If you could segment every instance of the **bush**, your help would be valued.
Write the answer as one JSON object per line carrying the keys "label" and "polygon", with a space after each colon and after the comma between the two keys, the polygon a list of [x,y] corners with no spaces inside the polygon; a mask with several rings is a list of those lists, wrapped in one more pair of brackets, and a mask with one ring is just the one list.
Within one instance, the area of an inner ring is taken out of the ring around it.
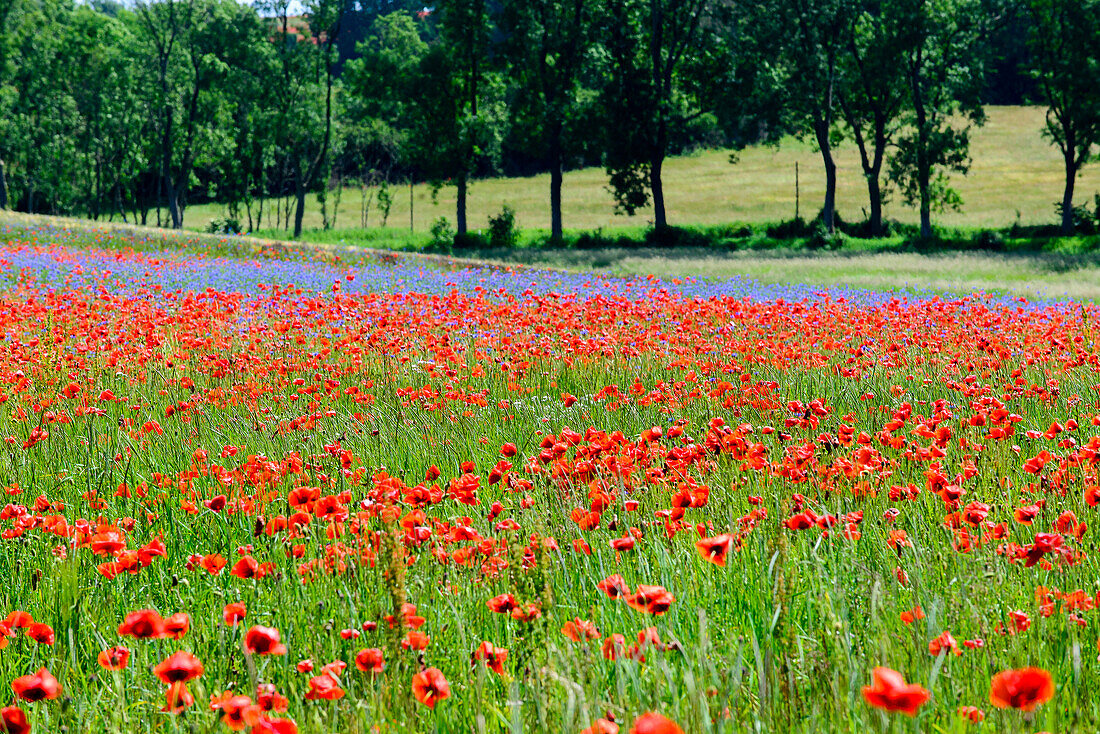
{"label": "bush", "polygon": [[489,218],[489,244],[493,247],[499,247],[510,248],[516,245],[518,238],[518,231],[515,224],[515,210],[506,203],[499,214]]}
{"label": "bush", "polygon": [[800,217],[774,225],[769,226],[766,231],[768,237],[775,239],[789,239],[809,237],[813,232],[805,220]]}
{"label": "bush", "polygon": [[[1100,223],[1100,194],[1096,194],[1095,210],[1088,205],[1080,205],[1072,208],[1072,219],[1075,234],[1090,235],[1096,234]],[[1063,214],[1063,208],[1060,201],[1056,205],[1056,211],[1060,221]]]}
{"label": "bush", "polygon": [[441,217],[432,224],[430,230],[431,238],[429,244],[430,249],[447,249],[454,245],[455,239],[455,230],[446,217]]}
{"label": "bush", "polygon": [[582,232],[571,242],[575,248],[585,250],[613,248],[619,247],[626,248],[637,246],[637,241],[624,235],[614,236],[605,235],[601,228],[591,232]]}
{"label": "bush", "polygon": [[231,234],[240,234],[242,231],[241,223],[238,219],[231,217],[218,217],[210,220],[205,230],[207,233],[228,235]]}
{"label": "bush", "polygon": [[486,248],[489,244],[487,238],[479,233],[468,232],[461,234],[455,234],[453,238],[454,250],[469,250]]}
{"label": "bush", "polygon": [[666,227],[662,229],[651,229],[645,233],[645,244],[657,247],[707,247],[711,245],[714,239],[706,233],[697,229],[677,227]]}
{"label": "bush", "polygon": [[996,230],[982,230],[974,235],[972,239],[973,245],[979,249],[999,252],[1004,250],[1006,245],[1006,241],[1003,233]]}
{"label": "bush", "polygon": [[843,245],[843,236],[838,225],[831,234],[822,221],[816,221],[812,231],[806,243],[810,249],[825,249],[832,250],[837,249]]}

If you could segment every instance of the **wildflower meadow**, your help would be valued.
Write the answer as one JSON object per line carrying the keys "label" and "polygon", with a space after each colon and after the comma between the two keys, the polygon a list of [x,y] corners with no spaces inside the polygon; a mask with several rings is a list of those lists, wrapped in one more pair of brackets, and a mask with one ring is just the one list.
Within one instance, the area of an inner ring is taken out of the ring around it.
{"label": "wildflower meadow", "polygon": [[134,251],[99,235],[44,228],[6,236],[0,251],[0,574],[0,732],[542,732],[648,734],[740,732],[1092,732],[1098,730],[1098,563],[1091,531],[1100,498],[1100,362],[1094,305],[973,294],[887,293],[728,281],[633,279],[559,273]]}

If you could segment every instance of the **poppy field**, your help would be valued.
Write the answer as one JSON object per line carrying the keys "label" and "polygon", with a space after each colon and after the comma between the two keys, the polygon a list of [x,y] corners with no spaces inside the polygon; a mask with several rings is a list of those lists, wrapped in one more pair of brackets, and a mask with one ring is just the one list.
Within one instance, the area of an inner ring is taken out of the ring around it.
{"label": "poppy field", "polygon": [[104,236],[47,230],[7,238],[0,251],[0,574],[0,732],[548,732],[658,734],[681,732],[1096,732],[1100,585],[1092,531],[1100,495],[1100,357],[1093,304],[1039,303],[982,294],[957,297],[686,280],[265,259],[122,250]]}

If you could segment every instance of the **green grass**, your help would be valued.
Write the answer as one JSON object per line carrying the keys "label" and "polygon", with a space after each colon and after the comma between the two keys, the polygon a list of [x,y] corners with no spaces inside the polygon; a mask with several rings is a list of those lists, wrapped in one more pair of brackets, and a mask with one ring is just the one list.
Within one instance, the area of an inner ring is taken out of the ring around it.
{"label": "green grass", "polygon": [[[759,147],[741,152],[738,163],[731,166],[727,152],[709,151],[668,160],[664,170],[669,223],[676,225],[712,225],[733,222],[761,223],[788,220],[795,216],[795,165],[800,166],[801,216],[811,219],[819,210],[825,190],[820,157],[809,144],[788,139],[779,148]],[[950,227],[1005,227],[1017,220],[1030,224],[1056,222],[1054,204],[1061,199],[1063,176],[1059,154],[1040,134],[1045,111],[1036,107],[995,107],[988,109],[988,124],[973,133],[971,173],[952,177],[952,183],[964,199],[964,210],[936,215],[936,223]],[[469,216],[471,230],[483,229],[505,203],[516,209],[517,223],[522,229],[549,228],[548,175],[525,178],[480,180],[472,186]],[[653,218],[648,210],[631,217],[616,216],[603,169],[593,168],[566,173],[563,195],[566,228],[585,230],[643,227]],[[847,220],[860,220],[867,208],[866,189],[853,145],[838,148],[838,210]],[[454,188],[444,187],[434,199],[428,186],[416,186],[414,192],[414,232],[425,234],[439,216],[454,221]],[[362,230],[360,191],[345,190],[336,219],[336,230]],[[409,230],[409,189],[397,187],[388,227]],[[1100,166],[1086,167],[1078,183],[1078,203],[1088,202],[1100,188]],[[222,206],[191,206],[186,213],[186,226],[200,230],[213,218],[224,215]],[[886,216],[909,224],[917,221],[917,214],[896,197],[886,207]],[[319,206],[310,198],[304,219],[305,229],[320,229],[322,222]],[[379,225],[377,212],[370,213],[371,229]],[[259,230],[276,229],[268,217]]]}
{"label": "green grass", "polygon": [[[146,734],[225,731],[207,703],[227,689],[252,696],[259,682],[277,686],[302,734],[578,732],[599,717],[614,717],[626,734],[640,713],[659,710],[692,734],[756,732],[965,733],[976,729],[955,713],[961,705],[986,709],[985,732],[1096,732],[1100,714],[1095,608],[1076,610],[1059,600],[1045,617],[1036,598],[1037,586],[1095,599],[1100,568],[1093,535],[1056,534],[1075,555],[1050,568],[1013,561],[1005,543],[1028,546],[1066,511],[1096,528],[1087,489],[1100,481],[1086,447],[1096,434],[1094,310],[1036,316],[982,310],[812,307],[650,299],[478,298],[470,295],[330,298],[298,294],[190,298],[12,287],[4,295],[0,461],[9,509],[0,523],[0,613],[22,608],[57,633],[48,647],[17,633],[0,654],[0,686],[45,666],[66,689],[58,700],[24,704],[38,732]],[[57,532],[59,515],[70,528],[118,524],[131,550],[160,537],[167,553],[134,572],[103,579],[87,532]],[[999,670],[1042,666],[1055,677],[1055,697],[1030,715],[989,705],[990,678]],[[934,694],[914,721],[869,707],[860,692],[879,665],[896,669]],[[206,672],[190,685],[197,702],[179,717],[163,713],[164,689],[149,668],[180,648],[200,656]],[[191,615],[191,629],[178,640],[131,640],[116,631],[127,613],[145,607]],[[989,504],[988,526],[974,522],[972,549],[961,546],[944,501],[927,485],[938,473],[967,490],[960,503]],[[677,597],[663,616],[642,613],[597,591],[596,583],[615,572],[629,585],[660,584]],[[820,514],[863,513],[859,537],[783,528],[800,500]],[[340,701],[307,700],[310,675],[295,671],[303,659],[347,662]],[[232,565],[245,553],[274,567],[263,579],[189,569],[190,556],[218,553]],[[383,619],[413,602],[431,640],[424,651],[407,650]],[[453,694],[431,711],[410,696],[411,676],[426,666],[443,670]],[[297,531],[265,532],[294,511],[290,491],[311,486],[336,503],[313,508]],[[699,526],[708,537],[731,531],[741,538],[724,567],[706,562],[694,548]],[[541,605],[542,616],[528,624],[488,610],[487,599],[505,592]],[[241,641],[252,624],[279,629],[287,656],[248,655]],[[619,633],[630,646],[651,626],[666,645],[607,661],[600,642]],[[469,656],[483,640],[510,650],[503,676],[491,673]],[[481,479],[476,504],[460,503],[448,490],[469,460]],[[929,654],[928,643],[944,631],[985,645],[955,656]],[[126,671],[107,673],[96,664],[97,652],[117,643],[134,650]],[[674,493],[707,486],[707,501],[685,509],[682,527],[668,521]],[[435,465],[442,497],[414,515],[414,488]],[[376,677],[354,669],[358,649],[382,648],[387,668]],[[560,630],[575,617],[595,624],[601,640],[574,643]],[[108,232],[87,230],[66,238],[69,246],[120,246]],[[999,403],[1019,419],[1014,437],[989,435]],[[571,514],[604,503],[599,527],[581,530]],[[222,623],[223,605],[240,600],[249,611],[239,628]],[[489,480],[507,442],[518,450],[502,482]],[[1012,510],[1043,501],[1033,527],[1016,522]],[[1030,630],[1003,634],[1014,611],[1028,614]],[[1023,464],[1043,450],[1052,458],[1038,477]],[[1048,440],[1040,432],[1073,419],[1080,425]],[[639,536],[634,550],[611,550],[633,527]],[[892,487],[912,484],[910,499],[891,499]],[[385,520],[380,505],[408,521],[403,528]],[[825,401],[818,414],[787,402]],[[916,605],[926,616],[912,625],[901,620]],[[339,632],[380,623],[354,640]],[[655,425],[665,429],[660,441],[640,438]],[[449,554],[474,547],[468,566]],[[837,440],[846,427],[867,444]],[[50,435],[23,448],[39,425]],[[573,551],[574,539],[589,543],[591,555]],[[202,504],[227,494],[227,509]],[[467,526],[492,543],[470,541]],[[718,418],[734,433],[720,439]],[[107,388],[120,400],[96,399]]]}
{"label": "green grass", "polygon": [[0,223],[10,231],[32,240],[60,227],[71,231],[87,231],[98,246],[159,252],[190,252],[215,255],[342,259],[346,263],[390,261],[396,258],[412,259],[434,267],[503,266],[605,273],[622,276],[694,277],[712,280],[740,276],[766,283],[799,282],[822,287],[849,286],[878,290],[915,289],[954,294],[980,292],[1010,294],[1024,297],[1097,301],[1100,297],[1100,258],[1096,238],[1061,238],[1049,241],[1007,241],[1007,252],[951,249],[962,243],[916,248],[897,237],[874,241],[846,238],[840,250],[808,250],[804,245],[757,236],[748,249],[738,250],[725,247],[602,247],[587,249],[535,246],[529,241],[516,248],[479,248],[443,256],[423,251],[427,243],[422,239],[407,239],[401,252],[377,249],[396,241],[377,237],[379,230],[369,230],[371,238],[357,239],[353,246],[339,232],[311,231],[302,243],[251,237],[229,237],[6,212],[0,215]]}

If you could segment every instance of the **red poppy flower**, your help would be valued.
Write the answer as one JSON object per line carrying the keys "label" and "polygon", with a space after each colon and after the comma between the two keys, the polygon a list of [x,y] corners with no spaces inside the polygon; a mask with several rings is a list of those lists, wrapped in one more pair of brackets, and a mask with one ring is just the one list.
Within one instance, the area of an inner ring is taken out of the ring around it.
{"label": "red poppy flower", "polygon": [[650,712],[644,714],[636,719],[630,730],[630,734],[684,734],[683,730],[674,722],[661,714],[654,712]]}
{"label": "red poppy flower", "polygon": [[7,734],[30,734],[31,727],[27,720],[25,712],[19,708],[14,706],[0,708],[0,730]]}
{"label": "red poppy flower", "polygon": [[287,647],[280,642],[280,635],[277,629],[260,626],[253,626],[247,632],[244,639],[245,648],[251,653],[259,655],[283,655],[287,653]]}
{"label": "red poppy flower", "polygon": [[298,727],[293,719],[264,716],[251,731],[251,734],[298,734]]}
{"label": "red poppy flower", "polygon": [[626,645],[625,637],[621,634],[615,633],[606,638],[601,646],[601,652],[604,657],[609,660],[616,660],[624,652]]}
{"label": "red poppy flower", "polygon": [[34,623],[26,628],[25,635],[29,638],[40,644],[49,645],[53,645],[55,641],[55,635],[54,631],[49,625],[42,623]]}
{"label": "red poppy flower", "polygon": [[958,656],[962,654],[958,647],[958,643],[949,631],[945,631],[929,642],[928,646],[929,654],[934,657],[939,655],[945,650]]}
{"label": "red poppy flower", "polygon": [[258,724],[262,717],[262,709],[247,696],[240,695],[231,697],[221,703],[220,708],[223,715],[221,720],[230,730],[239,731]]}
{"label": "red poppy flower", "polygon": [[13,691],[19,699],[30,702],[55,699],[62,693],[62,688],[56,679],[43,667],[33,674],[22,676],[14,680],[11,685]]}
{"label": "red poppy flower", "polygon": [[632,536],[627,536],[620,538],[616,538],[609,540],[609,544],[612,549],[618,551],[629,551],[634,549],[637,540]]}
{"label": "red poppy flower", "polygon": [[374,648],[360,650],[355,657],[355,663],[358,670],[365,673],[370,673],[377,674],[383,672],[385,664],[382,650]]}
{"label": "red poppy flower", "polygon": [[890,711],[899,711],[913,717],[919,708],[931,698],[931,693],[920,685],[906,683],[901,673],[885,667],[876,667],[872,672],[872,685],[863,687],[862,692],[865,699],[870,705]]}
{"label": "red poppy flower", "polygon": [[165,637],[178,640],[182,638],[190,630],[190,619],[187,614],[180,612],[172,615],[164,620],[164,631]]}
{"label": "red poppy flower", "polygon": [[600,634],[593,622],[577,618],[568,621],[563,625],[562,632],[568,638],[576,642],[580,642],[599,638]]}
{"label": "red poppy flower", "polygon": [[484,640],[474,652],[472,656],[472,661],[484,660],[488,669],[499,675],[503,675],[503,666],[509,652],[506,649],[497,647]]}
{"label": "red poppy flower", "polygon": [[486,603],[489,609],[494,612],[501,613],[508,613],[514,609],[516,605],[514,595],[507,593],[489,599]]}
{"label": "red poppy flower", "polygon": [[971,706],[960,706],[957,710],[957,715],[962,718],[965,718],[974,723],[978,723],[984,720],[985,714],[982,710],[977,707]]}
{"label": "red poppy flower", "polygon": [[341,660],[337,660],[326,664],[321,668],[321,673],[330,675],[332,677],[337,680],[343,673],[347,666],[345,662]]}
{"label": "red poppy flower", "polygon": [[201,676],[204,672],[203,666],[198,658],[190,652],[178,651],[159,663],[154,669],[154,673],[164,684],[169,685],[176,683],[185,683]]}
{"label": "red poppy flower", "polygon": [[19,610],[14,610],[4,619],[4,625],[13,630],[28,627],[35,623],[33,617],[27,612]]}
{"label": "red poppy flower", "polygon": [[695,547],[704,559],[720,567],[725,567],[727,562],[727,555],[733,546],[734,536],[727,534],[723,534],[709,538],[705,538],[700,540],[695,543]]}
{"label": "red poppy flower", "polygon": [[615,599],[630,594],[631,592],[624,579],[621,575],[616,574],[607,577],[602,581],[597,584],[597,588],[610,598]]}
{"label": "red poppy flower", "polygon": [[189,691],[185,682],[179,681],[170,684],[166,692],[166,704],[162,710],[168,713],[178,714],[188,707],[194,704],[194,697]]}
{"label": "red poppy flower", "polygon": [[244,556],[238,560],[230,570],[231,574],[243,579],[258,578],[263,575],[260,565],[255,559],[249,556]]}
{"label": "red poppy flower", "polygon": [[165,633],[165,622],[156,612],[150,609],[144,609],[129,613],[118,629],[118,635],[129,636],[139,639],[152,639],[164,637]]}
{"label": "red poppy flower", "polygon": [[675,601],[675,597],[662,586],[640,584],[635,593],[624,598],[627,604],[636,610],[657,615],[665,614]]}
{"label": "red poppy flower", "polygon": [[246,606],[241,602],[233,602],[225,606],[223,610],[223,621],[228,626],[235,626],[246,617]]}
{"label": "red poppy flower", "polygon": [[345,693],[339,684],[338,678],[333,674],[328,672],[311,678],[309,682],[309,690],[305,697],[308,700],[338,700],[344,697]]}
{"label": "red poppy flower", "polygon": [[450,697],[449,683],[440,670],[436,668],[429,668],[414,675],[411,684],[412,692],[417,701],[433,709],[438,702]]}
{"label": "red poppy flower", "polygon": [[900,619],[903,623],[908,625],[925,618],[924,610],[919,606],[915,606],[909,611],[900,612]]}
{"label": "red poppy flower", "polygon": [[402,649],[425,650],[430,642],[430,637],[423,632],[416,630],[409,630],[401,643]]}
{"label": "red poppy flower", "polygon": [[1054,684],[1051,674],[1042,668],[1030,667],[1027,668],[1006,670],[995,675],[991,681],[989,698],[991,703],[998,708],[1014,708],[1029,712],[1054,696]]}
{"label": "red poppy flower", "polygon": [[130,650],[124,647],[116,646],[104,650],[100,652],[97,658],[98,662],[104,669],[115,671],[125,669],[128,664],[130,656]]}
{"label": "red poppy flower", "polygon": [[603,718],[599,718],[591,726],[580,731],[579,734],[618,734],[619,730],[619,726],[615,723]]}
{"label": "red poppy flower", "polygon": [[259,684],[257,687],[257,704],[265,711],[286,711],[289,704],[288,698],[279,694],[273,684]]}

